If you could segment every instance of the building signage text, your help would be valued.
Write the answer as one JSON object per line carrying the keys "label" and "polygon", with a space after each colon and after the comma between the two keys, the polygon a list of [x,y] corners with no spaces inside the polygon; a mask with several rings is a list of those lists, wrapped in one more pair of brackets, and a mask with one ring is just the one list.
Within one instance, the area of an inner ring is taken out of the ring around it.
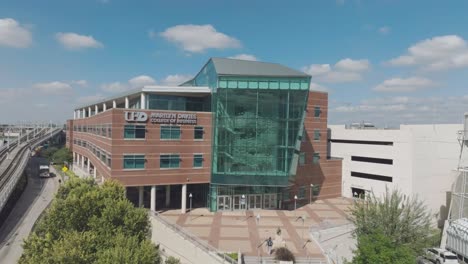
{"label": "building signage text", "polygon": [[160,124],[178,124],[185,125],[183,124],[192,125],[196,125],[197,123],[197,116],[196,114],[176,113],[166,113],[158,112],[156,113],[151,113],[150,119],[151,123]]}
{"label": "building signage text", "polygon": [[145,122],[148,120],[148,116],[147,113],[143,112],[135,112],[125,111],[124,114],[125,121],[132,122]]}

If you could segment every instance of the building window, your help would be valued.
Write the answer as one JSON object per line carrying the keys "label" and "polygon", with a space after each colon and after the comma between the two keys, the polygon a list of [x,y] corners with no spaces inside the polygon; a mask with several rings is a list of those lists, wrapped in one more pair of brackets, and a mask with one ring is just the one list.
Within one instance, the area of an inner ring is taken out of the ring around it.
{"label": "building window", "polygon": [[314,140],[318,141],[319,139],[320,141],[320,130],[319,129],[315,129],[314,132]]}
{"label": "building window", "polygon": [[145,165],[145,156],[143,155],[124,155],[124,163],[123,165],[124,169],[144,169]]}
{"label": "building window", "polygon": [[160,135],[160,139],[171,139],[173,140],[180,139],[181,132],[179,126],[161,126]]}
{"label": "building window", "polygon": [[111,157],[109,153],[107,156],[106,165],[109,167],[111,167]]}
{"label": "building window", "polygon": [[198,168],[204,167],[203,166],[203,155],[201,154],[195,154],[194,156],[193,163],[193,167]]}
{"label": "building window", "polygon": [[177,154],[167,154],[165,155],[160,155],[160,168],[179,168],[180,166],[180,156]]}
{"label": "building window", "polygon": [[301,136],[301,141],[304,142],[306,141],[307,133],[306,135],[306,130],[305,126],[303,126],[302,137]]}
{"label": "building window", "polygon": [[194,129],[194,139],[203,139],[203,136],[204,132],[203,127],[196,126]]}
{"label": "building window", "polygon": [[[127,139],[143,139],[145,138],[146,128],[145,126],[141,125],[125,125],[124,130],[124,138]],[[106,131],[104,128],[103,131]]]}
{"label": "building window", "polygon": [[302,153],[299,153],[299,165],[304,165],[306,161],[305,153],[304,152],[300,152]]}
{"label": "building window", "polygon": [[305,194],[306,192],[305,187],[302,186],[302,188],[301,186],[298,190],[298,199],[303,199],[305,198]]}
{"label": "building window", "polygon": [[320,117],[321,113],[321,111],[320,106],[315,106],[314,109],[314,117],[316,118]]}
{"label": "building window", "polygon": [[320,153],[317,153],[317,152],[313,154],[313,164],[318,164],[320,159]]}
{"label": "building window", "polygon": [[313,185],[311,189],[312,189],[312,195],[315,197],[319,195],[320,191],[320,185],[314,184]]}

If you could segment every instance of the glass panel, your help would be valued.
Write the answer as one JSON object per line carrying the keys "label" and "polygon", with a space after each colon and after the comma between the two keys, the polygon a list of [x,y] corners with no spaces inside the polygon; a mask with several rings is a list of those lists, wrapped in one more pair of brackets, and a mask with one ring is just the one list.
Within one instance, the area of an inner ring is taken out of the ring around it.
{"label": "glass panel", "polygon": [[171,139],[180,139],[181,131],[180,132],[180,127],[176,126],[172,126],[171,129]]}
{"label": "glass panel", "polygon": [[219,81],[219,87],[222,88],[227,88],[227,81]]}
{"label": "glass panel", "polygon": [[314,131],[314,140],[320,140],[320,130],[316,129]]}
{"label": "glass panel", "polygon": [[228,81],[228,88],[237,88],[237,81]]}
{"label": "glass panel", "polygon": [[194,139],[203,139],[203,136],[204,132],[203,127],[195,127],[194,130]]}
{"label": "glass panel", "polygon": [[289,82],[280,82],[280,89],[289,89],[290,87]]}
{"label": "glass panel", "polygon": [[238,84],[238,88],[247,88],[248,86],[247,87],[247,82],[245,81],[239,81]]}
{"label": "glass panel", "polygon": [[260,86],[258,86],[258,82],[256,81],[249,81],[248,86],[250,89],[256,89]]}
{"label": "glass panel", "polygon": [[319,106],[315,106],[314,109],[314,117],[320,117],[321,111]]}
{"label": "glass panel", "polygon": [[160,168],[169,168],[170,166],[170,156],[168,155],[161,155],[160,158]]}
{"label": "glass panel", "polygon": [[300,87],[300,83],[298,82],[291,82],[290,85],[290,89],[298,90]]}
{"label": "glass panel", "polygon": [[160,139],[170,139],[171,137],[171,130],[169,126],[161,126],[160,129]]}
{"label": "glass panel", "polygon": [[259,82],[259,88],[262,89],[268,89],[268,82]]}
{"label": "glass panel", "polygon": [[203,167],[203,155],[199,154],[195,154],[194,157],[193,163],[193,167]]}
{"label": "glass panel", "polygon": [[279,87],[279,83],[277,82],[269,82],[269,89],[278,89]]}
{"label": "glass panel", "polygon": [[173,168],[179,168],[180,166],[180,159],[179,155],[171,155],[170,158],[170,167]]}
{"label": "glass panel", "polygon": [[313,156],[313,163],[315,164],[319,163],[320,157],[320,153],[314,153]]}
{"label": "glass panel", "polygon": [[250,184],[258,186],[287,186],[290,173],[292,158],[300,132],[303,127],[303,119],[308,91],[245,89],[218,89],[213,101],[214,119],[213,153],[212,168],[212,183],[233,184]]}
{"label": "glass panel", "polygon": [[304,165],[306,160],[305,153],[303,152],[302,151],[299,155],[299,163],[300,165]]}

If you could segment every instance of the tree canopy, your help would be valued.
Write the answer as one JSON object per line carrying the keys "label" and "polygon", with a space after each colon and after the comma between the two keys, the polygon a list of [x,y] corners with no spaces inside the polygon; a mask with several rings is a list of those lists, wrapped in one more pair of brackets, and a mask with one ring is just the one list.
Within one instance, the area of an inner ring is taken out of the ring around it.
{"label": "tree canopy", "polygon": [[24,252],[19,263],[94,263],[98,264],[109,263],[135,263],[152,264],[161,262],[157,248],[148,238],[150,225],[147,213],[144,209],[134,207],[125,197],[123,186],[114,181],[107,181],[101,186],[96,185],[92,179],[86,179],[70,178],[59,190],[51,206],[37,225],[35,230],[24,244]]}
{"label": "tree canopy", "polygon": [[429,211],[423,203],[415,197],[409,197],[396,190],[390,191],[387,189],[383,197],[378,197],[372,193],[365,199],[356,201],[351,209],[352,221],[356,228],[354,234],[357,239],[357,247],[352,263],[413,263],[418,255],[422,253],[423,248],[428,247],[433,243],[433,239],[434,231],[431,226],[431,216]]}

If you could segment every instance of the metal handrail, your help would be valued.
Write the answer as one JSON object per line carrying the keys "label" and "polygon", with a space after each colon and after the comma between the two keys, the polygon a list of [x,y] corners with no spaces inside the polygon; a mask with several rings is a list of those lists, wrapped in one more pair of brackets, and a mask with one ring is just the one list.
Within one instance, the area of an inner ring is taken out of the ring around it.
{"label": "metal handrail", "polygon": [[[177,225],[170,222],[162,217],[156,212],[152,212],[156,219],[160,220],[163,224],[172,229],[179,234],[196,245],[210,255],[214,256],[208,253],[214,252],[215,253],[225,261],[232,264],[237,264],[237,261],[236,261],[229,256],[223,252],[220,251],[206,242],[199,239],[199,238],[192,234],[187,230]],[[219,261],[221,259],[215,258]]]}

